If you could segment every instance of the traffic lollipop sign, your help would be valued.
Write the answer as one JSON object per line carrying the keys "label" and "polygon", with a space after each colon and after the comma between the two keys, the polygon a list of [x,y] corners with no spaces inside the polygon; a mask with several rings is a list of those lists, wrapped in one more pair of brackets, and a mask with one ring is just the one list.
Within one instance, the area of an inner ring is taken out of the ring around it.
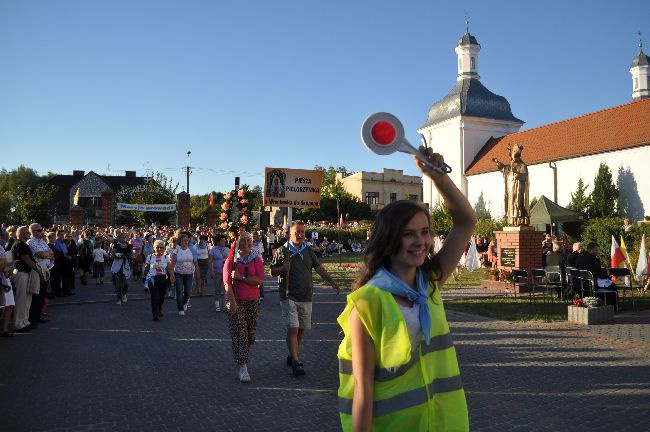
{"label": "traffic lollipop sign", "polygon": [[404,135],[404,129],[398,118],[389,113],[379,112],[369,116],[362,124],[361,133],[362,142],[371,151],[380,155],[388,155],[398,151],[414,155],[418,157],[430,167],[435,170],[443,174],[452,172],[451,167],[443,163],[442,167],[435,167],[429,162],[421,158],[421,153],[407,141]]}

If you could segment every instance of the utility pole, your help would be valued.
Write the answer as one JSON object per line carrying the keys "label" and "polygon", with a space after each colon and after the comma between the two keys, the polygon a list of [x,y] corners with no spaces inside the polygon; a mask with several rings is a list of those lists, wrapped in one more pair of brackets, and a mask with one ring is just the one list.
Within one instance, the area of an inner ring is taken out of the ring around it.
{"label": "utility pole", "polygon": [[190,174],[189,157],[191,153],[192,152],[188,150],[187,153],[188,160],[188,164],[186,167],[186,191],[189,195],[189,182]]}

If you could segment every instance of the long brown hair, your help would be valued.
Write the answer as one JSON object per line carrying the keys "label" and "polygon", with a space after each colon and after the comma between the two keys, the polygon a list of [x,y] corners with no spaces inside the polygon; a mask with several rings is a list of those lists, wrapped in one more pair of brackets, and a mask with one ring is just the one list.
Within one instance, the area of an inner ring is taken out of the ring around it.
{"label": "long brown hair", "polygon": [[[353,290],[361,287],[383,266],[390,270],[391,257],[398,253],[401,244],[401,240],[405,227],[416,214],[423,213],[430,221],[430,216],[427,209],[421,204],[408,200],[401,200],[389,204],[380,211],[372,228],[364,256],[364,266],[353,285]],[[441,272],[439,264],[435,256],[430,251],[424,262],[423,267],[430,282],[440,280]]]}

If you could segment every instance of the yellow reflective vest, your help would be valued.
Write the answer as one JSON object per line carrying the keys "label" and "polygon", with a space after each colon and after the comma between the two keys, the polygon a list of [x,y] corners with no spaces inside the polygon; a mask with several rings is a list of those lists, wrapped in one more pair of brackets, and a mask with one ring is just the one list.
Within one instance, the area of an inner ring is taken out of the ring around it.
{"label": "yellow reflective vest", "polygon": [[345,334],[338,351],[340,385],[338,391],[340,420],[344,431],[352,431],[352,402],[354,391],[354,379],[352,375],[352,356],[349,319],[350,311],[355,308],[374,345],[375,351],[375,369],[372,431],[469,431],[469,424],[467,406],[454,346],[449,330],[439,290],[435,290],[432,298],[433,284],[429,288],[428,305],[431,317],[431,338],[428,346],[423,337],[417,351],[412,351],[407,328],[402,312],[392,294],[375,286],[364,285],[347,296],[347,306],[337,319]]}

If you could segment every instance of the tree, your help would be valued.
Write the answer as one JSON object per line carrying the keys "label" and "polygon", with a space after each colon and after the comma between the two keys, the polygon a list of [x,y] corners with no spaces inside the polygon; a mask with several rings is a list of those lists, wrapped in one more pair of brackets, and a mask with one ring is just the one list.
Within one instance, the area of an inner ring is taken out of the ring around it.
{"label": "tree", "polygon": [[453,225],[452,219],[448,209],[444,202],[440,202],[435,205],[431,211],[431,225],[434,235],[447,235],[451,229]]}
{"label": "tree", "polygon": [[571,200],[567,208],[570,210],[583,213],[587,213],[591,205],[591,195],[587,193],[588,185],[585,185],[582,179],[583,178],[579,178],[576,189],[575,193],[571,193]]}
{"label": "tree", "polygon": [[[124,187],[120,189],[116,195],[117,201],[134,204],[170,204],[176,202],[176,192],[179,184],[172,185],[171,180],[161,173],[157,171],[141,185],[133,187]],[[143,224],[148,224],[154,222],[164,224],[169,222],[171,214],[163,212],[146,212],[132,211],[130,217],[125,214],[119,214],[117,218],[119,223],[127,223],[130,218],[134,219]]]}
{"label": "tree", "polygon": [[532,197],[530,200],[529,205],[529,209],[530,209],[534,208],[537,203],[538,202],[540,198],[538,197]]}
{"label": "tree", "polygon": [[51,223],[51,215],[48,206],[48,200],[57,190],[53,187],[46,187],[43,182],[51,176],[39,176],[35,170],[22,165],[12,171],[0,170],[0,217],[2,222],[10,224],[28,224],[36,221],[45,225]]}
{"label": "tree", "polygon": [[331,165],[327,168],[322,167],[324,166],[315,165],[315,169],[323,172],[323,176],[321,190],[321,197],[335,198],[338,196],[350,195],[344,188],[341,181],[336,179],[337,172],[341,174],[345,177],[351,174],[343,165],[335,168]]}
{"label": "tree", "polygon": [[591,197],[591,201],[588,212],[590,217],[603,217],[618,216],[617,202],[619,197],[619,192],[614,184],[611,172],[606,164],[601,163],[599,167],[598,172],[594,180],[594,187]]}
{"label": "tree", "polygon": [[15,223],[23,225],[28,225],[36,222],[46,226],[52,225],[52,215],[48,205],[50,197],[56,194],[57,188],[53,186],[44,184],[40,184],[31,188],[25,189],[23,194],[18,201],[16,205],[13,218]]}
{"label": "tree", "polygon": [[[201,195],[192,195],[190,198],[190,223],[193,225],[202,224],[206,222],[206,211],[210,208],[209,203],[209,194],[203,194]],[[213,196],[215,199],[215,208],[217,208],[216,194],[213,190]]]}

